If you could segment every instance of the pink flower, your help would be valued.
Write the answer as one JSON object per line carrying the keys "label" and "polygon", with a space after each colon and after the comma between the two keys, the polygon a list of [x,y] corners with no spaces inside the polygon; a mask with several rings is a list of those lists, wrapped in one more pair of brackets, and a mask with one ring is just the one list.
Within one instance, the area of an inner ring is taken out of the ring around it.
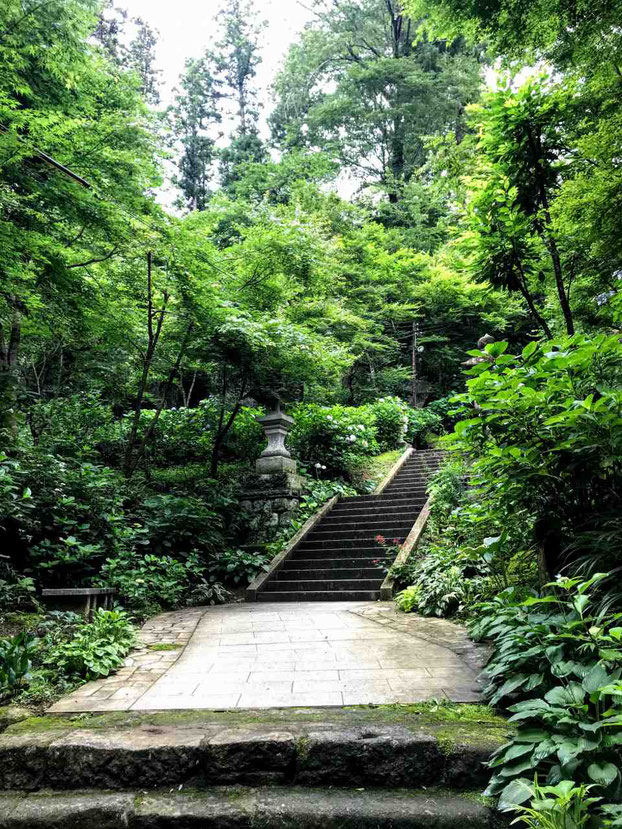
{"label": "pink flower", "polygon": [[385,542],[385,538],[381,535],[380,534],[375,537],[375,541],[379,544],[384,544]]}

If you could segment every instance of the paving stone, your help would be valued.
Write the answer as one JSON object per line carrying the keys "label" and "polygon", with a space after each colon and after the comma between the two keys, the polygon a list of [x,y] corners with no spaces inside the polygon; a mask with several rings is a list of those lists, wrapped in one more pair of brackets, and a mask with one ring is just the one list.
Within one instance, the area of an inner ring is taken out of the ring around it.
{"label": "paving stone", "polygon": [[282,605],[226,605],[221,607],[190,609],[162,615],[145,623],[140,640],[170,643],[181,637],[186,644],[179,651],[158,653],[139,646],[127,660],[127,667],[112,677],[84,686],[52,707],[54,713],[85,711],[144,710],[199,708],[330,706],[416,702],[435,698],[477,702],[480,698],[475,660],[467,654],[466,635],[457,625],[435,627],[426,620],[395,614],[392,603],[350,602],[301,602],[284,609]]}

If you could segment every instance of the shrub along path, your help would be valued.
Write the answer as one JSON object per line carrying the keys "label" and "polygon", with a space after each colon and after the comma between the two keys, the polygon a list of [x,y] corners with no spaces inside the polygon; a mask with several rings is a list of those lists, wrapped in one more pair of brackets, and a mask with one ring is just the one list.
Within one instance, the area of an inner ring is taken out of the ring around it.
{"label": "shrub along path", "polygon": [[477,677],[482,655],[460,627],[443,620],[421,619],[415,616],[395,615],[389,602],[311,602],[291,604],[242,604],[192,609],[159,615],[147,623],[141,633],[141,649],[129,657],[124,668],[110,678],[89,683],[52,706],[51,713],[196,709],[243,709],[309,706],[332,706],[420,702],[431,699],[443,699],[462,703],[481,699]]}

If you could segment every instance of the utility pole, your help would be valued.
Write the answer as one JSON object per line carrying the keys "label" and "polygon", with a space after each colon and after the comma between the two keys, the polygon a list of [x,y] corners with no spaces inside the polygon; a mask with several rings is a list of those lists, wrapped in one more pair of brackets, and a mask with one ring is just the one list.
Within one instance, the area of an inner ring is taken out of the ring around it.
{"label": "utility pole", "polygon": [[411,390],[411,404],[416,408],[418,403],[417,394],[417,347],[418,325],[416,321],[413,321],[412,328],[412,336],[411,359],[412,367]]}

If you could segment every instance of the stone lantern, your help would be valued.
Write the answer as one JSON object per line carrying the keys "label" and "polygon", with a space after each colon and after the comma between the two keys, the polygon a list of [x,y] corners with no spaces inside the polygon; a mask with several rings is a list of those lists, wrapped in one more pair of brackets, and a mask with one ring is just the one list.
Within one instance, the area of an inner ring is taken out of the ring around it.
{"label": "stone lantern", "polygon": [[256,462],[255,475],[250,475],[241,499],[241,508],[251,516],[251,525],[256,539],[268,538],[276,529],[289,525],[299,508],[303,481],[297,473],[297,464],[286,447],[285,441],[294,424],[294,419],[281,411],[278,397],[274,409],[264,416],[256,418],[264,430],[268,443]]}
{"label": "stone lantern", "polygon": [[279,473],[296,474],[296,463],[285,446],[285,441],[287,436],[294,424],[294,419],[284,413],[277,406],[277,409],[262,417],[256,419],[262,426],[269,443],[256,462],[256,472],[261,475]]}

